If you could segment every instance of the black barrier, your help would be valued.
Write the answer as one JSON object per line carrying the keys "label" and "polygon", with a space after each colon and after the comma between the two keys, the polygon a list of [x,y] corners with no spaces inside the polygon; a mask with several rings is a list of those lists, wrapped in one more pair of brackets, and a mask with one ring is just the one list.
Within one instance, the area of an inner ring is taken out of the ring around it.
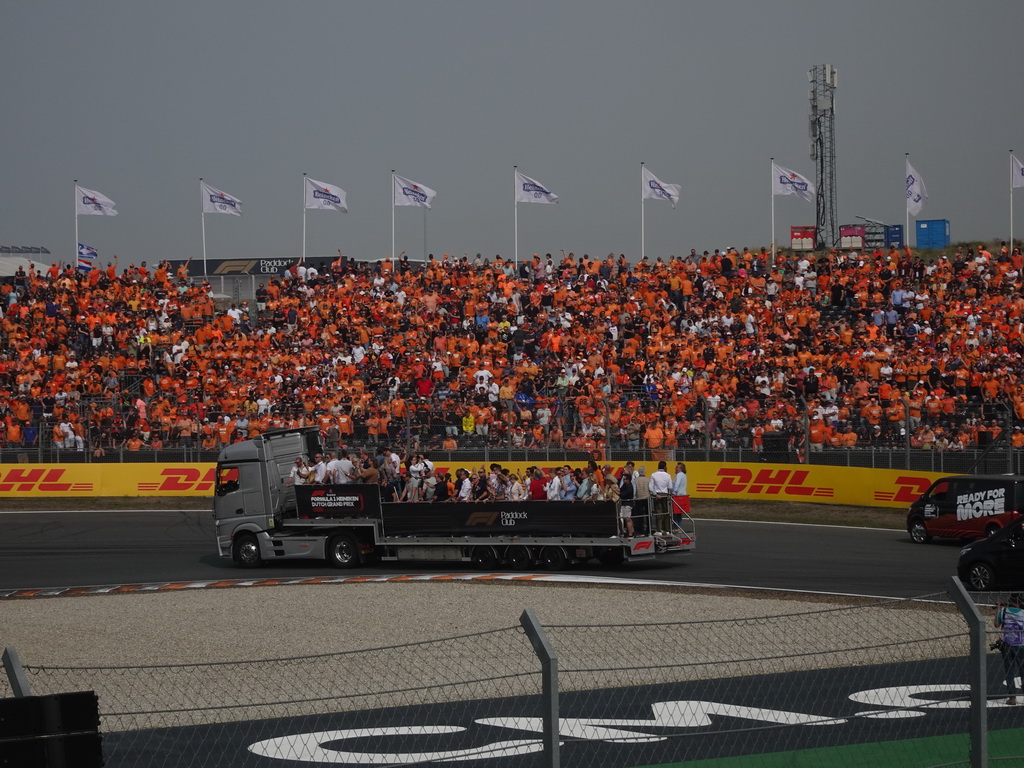
{"label": "black barrier", "polygon": [[94,692],[88,691],[43,696],[31,696],[0,700],[0,766],[48,766],[52,768],[88,768],[103,766],[102,738],[99,732],[98,698]]}

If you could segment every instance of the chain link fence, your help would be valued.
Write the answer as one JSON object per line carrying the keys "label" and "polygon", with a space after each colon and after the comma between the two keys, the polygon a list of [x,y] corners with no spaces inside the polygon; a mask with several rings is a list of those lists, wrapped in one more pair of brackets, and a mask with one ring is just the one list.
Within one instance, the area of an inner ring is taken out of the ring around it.
{"label": "chain link fence", "polygon": [[[917,684],[945,685],[965,678],[965,659],[968,649],[964,621],[943,594],[912,601],[865,602],[813,611],[726,621],[704,621],[699,616],[679,623],[636,626],[548,626],[548,631],[560,654],[563,710],[575,713],[562,735],[584,743],[599,739],[612,746],[646,742],[645,763],[688,762],[716,758],[772,754],[761,763],[752,757],[743,765],[775,765],[776,754],[832,747],[853,742],[891,742],[884,759],[834,756],[829,765],[914,765],[916,747],[904,740],[966,733],[965,719],[929,716],[930,701],[906,701]],[[609,747],[592,765],[620,765],[621,747]],[[607,688],[615,687],[613,719],[607,718]]]}
{"label": "chain link fence", "polygon": [[503,717],[537,709],[540,689],[536,658],[521,626],[413,644],[315,656],[287,657],[249,661],[147,666],[63,667],[23,666],[33,695],[95,689],[100,699],[107,766],[216,766],[325,764],[335,762],[343,750],[324,745],[344,741],[350,751],[375,753],[385,750],[411,755],[386,762],[428,762],[462,754],[497,755],[537,752],[536,740],[512,738],[496,745],[479,741],[480,734],[464,734],[466,728],[428,720],[432,708],[465,711],[467,724],[476,718]]}
{"label": "chain link fence", "polygon": [[672,623],[538,626],[524,613],[522,626],[414,644],[323,655],[219,663],[136,667],[69,667],[24,665],[24,678],[34,694],[94,689],[99,695],[108,766],[194,766],[417,765],[472,761],[484,765],[603,767],[684,763],[715,768],[775,768],[779,766],[925,766],[1011,764],[1024,759],[1023,712],[1007,702],[1006,671],[992,645],[1001,635],[993,626],[994,607],[1006,594],[979,594],[961,606],[952,592],[905,600],[844,600],[812,611],[779,595],[771,615],[712,620],[697,615]]}

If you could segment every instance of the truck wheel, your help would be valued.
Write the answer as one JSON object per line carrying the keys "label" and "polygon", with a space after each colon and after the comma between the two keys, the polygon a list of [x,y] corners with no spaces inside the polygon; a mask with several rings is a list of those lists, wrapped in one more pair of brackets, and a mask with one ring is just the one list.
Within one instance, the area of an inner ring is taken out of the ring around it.
{"label": "truck wheel", "polygon": [[596,557],[602,565],[609,566],[614,566],[619,565],[624,562],[625,556],[621,548],[607,547],[597,552]]}
{"label": "truck wheel", "polygon": [[560,571],[564,569],[568,562],[568,558],[563,548],[558,546],[547,546],[542,549],[541,554],[541,563],[545,569],[552,571]]}
{"label": "truck wheel", "polygon": [[473,548],[471,555],[471,561],[474,567],[481,570],[489,571],[493,570],[497,567],[499,562],[497,554],[494,548],[490,546],[478,546]]}
{"label": "truck wheel", "polygon": [[908,527],[908,531],[914,543],[926,543],[930,541],[932,537],[928,533],[923,521],[921,518],[914,518],[910,523]]}
{"label": "truck wheel", "polygon": [[233,560],[244,568],[257,568],[263,563],[259,544],[255,536],[251,534],[242,534],[235,538],[232,549]]}
{"label": "truck wheel", "polygon": [[533,559],[527,546],[518,545],[509,547],[505,554],[511,568],[515,570],[526,570],[531,566]]}
{"label": "truck wheel", "polygon": [[356,567],[360,561],[360,550],[356,541],[351,535],[337,535],[329,540],[326,551],[326,560],[333,568],[348,569]]}
{"label": "truck wheel", "polygon": [[970,565],[966,572],[966,580],[968,588],[973,591],[989,591],[995,586],[996,580],[996,575],[992,567],[987,562],[979,561]]}

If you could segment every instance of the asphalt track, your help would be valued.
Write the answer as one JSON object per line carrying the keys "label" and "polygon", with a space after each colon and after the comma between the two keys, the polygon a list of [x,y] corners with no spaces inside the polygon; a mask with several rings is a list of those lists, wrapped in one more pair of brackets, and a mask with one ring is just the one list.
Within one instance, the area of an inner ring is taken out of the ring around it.
{"label": "asphalt track", "polygon": [[[619,576],[653,581],[901,597],[910,597],[944,592],[955,570],[960,544],[955,541],[913,545],[905,531],[821,526],[698,520],[697,547],[693,554],[636,563],[609,569],[592,562],[566,571],[573,574]],[[212,513],[196,511],[99,511],[0,513],[0,590],[183,581],[219,580],[254,576],[215,554]],[[292,561],[259,568],[259,577],[300,577],[340,575],[320,561]],[[387,563],[360,568],[361,574],[459,572],[460,565],[433,563],[411,564]]]}
{"label": "asphalt track", "polygon": [[[927,753],[933,765],[961,758],[966,748],[967,712],[960,706],[935,702],[963,697],[967,673],[962,659],[769,676],[772,680],[735,678],[570,694],[562,696],[564,767],[648,765],[707,760],[717,768],[740,768],[746,757],[776,753],[778,765],[792,765],[789,750],[822,750],[820,765],[841,765],[838,750],[856,750],[845,764],[911,766]],[[475,766],[541,766],[536,700],[498,699],[487,701],[166,729],[157,732],[105,733],[105,753],[111,767],[151,764],[298,768],[310,764],[304,750],[314,749],[324,762],[353,765],[392,764],[456,749]],[[914,545],[903,531],[699,520],[695,554],[607,569],[594,564],[567,571],[582,576],[616,576],[647,581],[905,597],[944,592],[957,560],[958,542]],[[0,514],[0,592],[26,588],[224,580],[250,577],[291,579],[344,575],[318,562],[285,562],[250,573],[215,555],[211,513],[191,511],[98,511]],[[868,689],[919,686],[943,688],[896,706],[862,698]],[[458,573],[451,563],[410,565],[389,563],[343,574],[372,576],[400,573]],[[994,702],[989,725],[994,729],[1019,727],[1019,711]],[[506,751],[493,754],[494,744],[504,744]]]}

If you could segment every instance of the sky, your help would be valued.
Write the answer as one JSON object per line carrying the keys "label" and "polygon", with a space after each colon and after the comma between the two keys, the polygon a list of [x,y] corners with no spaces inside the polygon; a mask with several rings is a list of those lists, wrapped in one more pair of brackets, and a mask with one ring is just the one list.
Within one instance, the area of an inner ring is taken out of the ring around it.
{"label": "sky", "polygon": [[[930,197],[921,219],[950,219],[953,240],[1006,239],[1009,233],[1009,149],[1024,159],[1020,1],[728,0],[515,0],[389,0],[343,1],[177,0],[173,3],[7,0],[0,8],[2,79],[0,83],[0,244],[43,245],[67,261],[75,250],[74,181],[116,201],[118,217],[79,216],[79,240],[124,263],[202,256],[199,177],[242,200],[244,216],[206,215],[207,258],[292,258],[302,253],[302,173],[347,190],[349,213],[308,212],[306,253],[376,260],[390,253],[394,212],[396,249],[417,258],[427,252],[510,257],[514,248],[513,165],[560,197],[557,205],[518,205],[519,258],[538,252],[639,256],[641,244],[640,162],[665,182],[683,185],[680,205],[646,202],[646,252],[650,258],[717,248],[771,245],[770,159],[814,179],[808,133],[808,68],[829,63],[838,69],[835,132],[839,224],[858,223],[857,215],[898,224],[905,220],[904,152],[926,183]],[[391,170],[437,190],[431,210],[391,207]],[[790,226],[815,224],[814,205],[793,197],[776,197],[776,238],[787,244]],[[1024,236],[1024,193],[1017,196],[1019,231]]]}

